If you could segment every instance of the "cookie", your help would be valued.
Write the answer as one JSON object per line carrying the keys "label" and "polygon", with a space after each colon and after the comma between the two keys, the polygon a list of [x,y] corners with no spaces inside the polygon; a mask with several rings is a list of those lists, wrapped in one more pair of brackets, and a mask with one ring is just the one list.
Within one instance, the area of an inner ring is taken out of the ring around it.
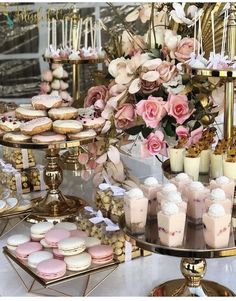
{"label": "cookie", "polygon": [[45,132],[50,130],[52,126],[52,121],[51,119],[47,117],[42,117],[44,118],[40,118],[34,119],[25,123],[21,125],[20,130],[21,128],[21,133],[32,136],[40,133]]}
{"label": "cookie", "polygon": [[61,134],[56,134],[53,132],[44,132],[44,133],[36,135],[35,134],[32,138],[32,141],[35,143],[46,143],[58,142],[62,142],[66,140],[66,136]]}
{"label": "cookie", "polygon": [[32,105],[34,109],[39,110],[43,110],[60,107],[61,106],[63,102],[61,97],[59,96],[55,96],[44,94],[40,95],[38,95],[33,97],[31,100]]}
{"label": "cookie", "polygon": [[31,136],[25,135],[19,132],[15,132],[17,133],[7,133],[3,136],[3,140],[13,142],[29,142],[31,140]]}
{"label": "cookie", "polygon": [[34,108],[28,107],[20,107],[15,110],[16,117],[21,120],[32,120],[38,118],[44,117],[47,116],[47,112],[43,110],[35,110]]}
{"label": "cookie", "polygon": [[50,109],[48,112],[49,117],[53,119],[54,120],[66,120],[75,119],[78,115],[78,110],[76,108],[70,107],[60,107],[62,108],[58,108]]}
{"label": "cookie", "polygon": [[4,115],[0,117],[0,129],[6,132],[8,132],[19,131],[21,123],[18,119],[10,115],[11,116],[6,116]]}
{"label": "cookie", "polygon": [[104,118],[100,117],[96,118],[82,118],[77,120],[80,120],[83,125],[84,128],[87,129],[92,129],[96,130],[101,129],[104,125],[106,121]]}
{"label": "cookie", "polygon": [[97,134],[93,129],[89,129],[89,130],[82,131],[78,133],[73,134],[69,134],[68,136],[70,140],[76,140],[90,138],[95,138]]}
{"label": "cookie", "polygon": [[82,122],[80,122],[76,120],[57,120],[53,122],[53,128],[54,132],[61,134],[66,134],[77,133],[81,131],[82,131],[83,127],[81,123]]}

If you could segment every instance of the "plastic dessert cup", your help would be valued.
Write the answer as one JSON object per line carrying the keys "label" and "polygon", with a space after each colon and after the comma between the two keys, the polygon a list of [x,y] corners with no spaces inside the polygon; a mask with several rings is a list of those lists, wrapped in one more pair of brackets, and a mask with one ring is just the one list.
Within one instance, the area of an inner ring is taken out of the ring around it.
{"label": "plastic dessert cup", "polygon": [[223,175],[229,178],[230,179],[236,180],[236,162],[228,162],[225,160],[223,160]]}
{"label": "plastic dessert cup", "polygon": [[219,154],[217,154],[211,153],[210,159],[210,163],[211,177],[213,178],[217,178],[221,176],[223,176],[223,155]]}
{"label": "plastic dessert cup", "polygon": [[194,181],[198,181],[199,176],[200,164],[200,156],[198,157],[184,157],[184,172],[188,174]]}
{"label": "plastic dessert cup", "polygon": [[172,172],[175,173],[183,172],[184,168],[184,162],[185,148],[170,148],[169,151],[170,163],[170,167]]}
{"label": "plastic dessert cup", "polygon": [[200,154],[200,162],[199,173],[203,174],[207,174],[209,173],[210,165],[210,160],[211,150],[209,149],[205,150],[202,150]]}
{"label": "plastic dessert cup", "polygon": [[235,185],[235,181],[224,176],[220,176],[222,177],[216,178],[216,180],[211,180],[210,183],[210,189],[220,188],[224,190],[225,193],[227,198],[231,199],[234,198]]}

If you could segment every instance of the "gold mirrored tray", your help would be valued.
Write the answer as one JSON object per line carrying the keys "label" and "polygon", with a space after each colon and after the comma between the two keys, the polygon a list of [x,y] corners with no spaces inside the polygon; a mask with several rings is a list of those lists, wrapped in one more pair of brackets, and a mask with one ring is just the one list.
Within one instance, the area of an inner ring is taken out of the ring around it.
{"label": "gold mirrored tray", "polygon": [[[91,276],[93,274],[101,272],[109,271],[108,275],[104,277],[102,281],[91,290],[87,292],[89,278],[88,278],[86,287],[85,291],[85,295],[88,295],[90,293],[110,275],[119,266],[119,262],[114,260],[108,263],[99,265],[93,264],[88,268],[84,270],[80,271],[73,272],[67,270],[64,276],[56,279],[48,280],[39,277],[36,273],[36,269],[32,268],[28,266],[27,261],[25,261],[18,259],[13,251],[9,251],[6,245],[3,249],[3,253],[9,262],[20,278],[24,285],[28,290],[28,292],[34,292],[33,287],[34,283],[37,282],[45,288],[50,288],[54,286],[59,284],[68,282],[76,278],[87,276]],[[28,288],[17,270],[12,263],[12,262],[23,270],[34,279],[30,287]],[[66,294],[61,293],[64,295]]]}
{"label": "gold mirrored tray", "polygon": [[157,219],[150,219],[148,216],[144,235],[135,235],[130,232],[125,223],[125,218],[123,214],[119,222],[120,227],[125,234],[136,241],[137,246],[146,250],[164,255],[182,257],[180,268],[185,279],[180,279],[169,281],[156,287],[151,293],[152,296],[234,296],[234,293],[227,288],[215,282],[202,280],[203,277],[206,271],[206,262],[205,258],[216,258],[227,257],[236,255],[236,229],[232,227],[228,246],[224,248],[213,249],[206,246],[203,235],[203,225],[195,225],[188,221],[186,223],[185,233],[182,246],[176,247],[169,247],[161,244],[158,235],[158,223]]}

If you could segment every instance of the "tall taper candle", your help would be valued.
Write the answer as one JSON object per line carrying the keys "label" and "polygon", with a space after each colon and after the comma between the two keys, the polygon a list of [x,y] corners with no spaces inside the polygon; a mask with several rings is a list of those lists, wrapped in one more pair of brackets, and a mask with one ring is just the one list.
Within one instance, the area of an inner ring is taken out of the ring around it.
{"label": "tall taper candle", "polygon": [[69,46],[71,49],[72,35],[72,31],[73,21],[71,17],[70,21],[70,25],[69,38]]}
{"label": "tall taper candle", "polygon": [[48,20],[48,49],[50,45],[50,20]]}

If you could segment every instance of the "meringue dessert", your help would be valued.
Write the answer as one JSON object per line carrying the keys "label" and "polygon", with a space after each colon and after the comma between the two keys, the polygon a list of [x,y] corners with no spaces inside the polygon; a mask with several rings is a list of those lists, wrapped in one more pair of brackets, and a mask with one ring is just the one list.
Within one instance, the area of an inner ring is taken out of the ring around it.
{"label": "meringue dessert", "polygon": [[188,194],[186,191],[186,196],[188,199],[187,213],[187,217],[194,223],[199,224],[202,220],[202,216],[205,211],[205,201],[208,195],[209,191],[201,182],[193,181],[186,190],[188,189]]}
{"label": "meringue dessert", "polygon": [[172,192],[177,192],[177,187],[172,183],[168,183],[163,185],[161,190],[157,192],[157,211],[160,211],[161,209],[161,204],[165,197],[167,193],[171,192],[174,191]]}
{"label": "meringue dessert", "polygon": [[140,185],[140,187],[142,190],[144,194],[148,199],[149,200],[148,209],[148,216],[156,216],[157,210],[157,192],[161,189],[161,185],[159,184],[157,179],[154,177],[149,177],[145,179],[144,183]]}
{"label": "meringue dessert", "polygon": [[215,188],[210,192],[210,196],[208,198],[207,197],[205,202],[206,210],[207,212],[209,208],[212,204],[220,204],[223,206],[226,213],[231,215],[232,211],[232,207],[233,203],[231,200],[226,198],[226,195],[224,191],[220,188]]}
{"label": "meringue dessert", "polygon": [[141,189],[137,188],[133,188],[124,194],[124,208],[126,225],[132,233],[137,234],[142,234],[145,232],[145,228],[147,216],[148,204],[148,200],[144,195]]}
{"label": "meringue dessert", "polygon": [[163,206],[165,202],[170,202],[175,204],[181,209],[183,209],[186,213],[187,209],[187,203],[183,201],[182,197],[181,196],[180,192],[172,191],[168,193],[167,194],[163,200],[161,202],[161,209],[162,207]]}
{"label": "meringue dessert", "polygon": [[160,242],[164,245],[171,247],[176,247],[182,245],[183,241],[185,226],[186,217],[186,213],[178,207],[175,203],[171,202],[167,202],[165,203],[164,203],[162,208],[160,212],[159,211],[157,215],[158,223],[158,232],[160,240]]}
{"label": "meringue dessert", "polygon": [[212,204],[209,208],[208,212],[203,214],[203,220],[204,228],[203,232],[205,241],[208,246],[212,248],[220,248],[227,247],[229,243],[230,232],[231,220],[231,215],[226,213],[224,208],[222,205],[218,204]]}
{"label": "meringue dessert", "polygon": [[171,148],[169,149],[170,165],[171,171],[174,173],[178,173],[183,171],[184,169],[184,162],[185,148]]}
{"label": "meringue dessert", "polygon": [[224,190],[225,193],[227,198],[232,199],[234,198],[235,184],[234,180],[230,179],[229,178],[224,176],[221,176],[215,179],[216,180],[211,180],[210,183],[210,189],[220,188]]}
{"label": "meringue dessert", "polygon": [[180,173],[177,175],[172,179],[169,181],[172,183],[178,188],[178,190],[182,195],[183,197],[183,193],[185,189],[185,187],[189,185],[192,181],[192,179],[185,173]]}

